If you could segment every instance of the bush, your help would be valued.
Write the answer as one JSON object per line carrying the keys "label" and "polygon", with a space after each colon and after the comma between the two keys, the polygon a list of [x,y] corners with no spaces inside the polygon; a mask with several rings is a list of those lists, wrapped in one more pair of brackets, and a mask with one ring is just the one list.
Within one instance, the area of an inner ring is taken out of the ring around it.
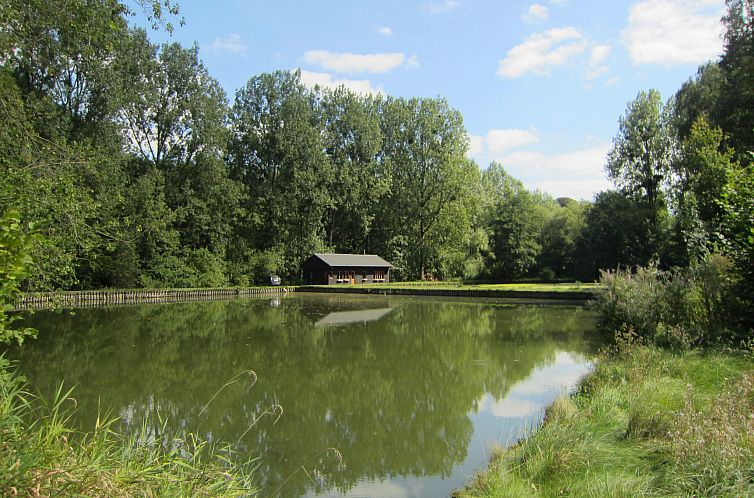
{"label": "bush", "polygon": [[597,301],[600,328],[611,334],[617,330],[632,330],[639,336],[658,345],[683,350],[693,346],[718,342],[732,342],[740,340],[744,334],[733,326],[733,317],[742,306],[735,297],[735,282],[730,262],[722,255],[711,255],[693,268],[673,271],[662,271],[655,267],[640,267],[633,272],[626,270],[602,271],[600,280],[603,290]]}
{"label": "bush", "polygon": [[544,267],[539,273],[539,277],[542,281],[547,282],[551,282],[555,280],[556,279],[556,275],[555,271],[548,267]]}
{"label": "bush", "polygon": [[274,248],[262,251],[252,250],[246,250],[230,267],[231,282],[236,285],[243,287],[251,285],[269,285],[269,275],[276,274],[281,270],[284,259],[280,250]]}

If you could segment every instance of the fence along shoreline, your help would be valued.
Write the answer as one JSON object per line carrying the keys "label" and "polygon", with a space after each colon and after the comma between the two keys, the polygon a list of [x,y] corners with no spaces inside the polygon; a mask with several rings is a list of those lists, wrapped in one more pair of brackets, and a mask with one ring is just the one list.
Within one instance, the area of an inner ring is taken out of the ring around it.
{"label": "fence along shoreline", "polygon": [[235,288],[163,289],[109,290],[69,291],[29,293],[24,294],[15,302],[14,311],[33,309],[66,308],[75,308],[152,303],[167,303],[220,300],[259,296],[281,296],[292,292],[337,293],[357,294],[471,297],[578,302],[587,302],[595,297],[594,292],[584,291],[558,292],[539,291],[476,289],[450,289],[377,287],[365,288],[350,286],[316,286],[282,287]]}
{"label": "fence along shoreline", "polygon": [[265,287],[263,288],[210,288],[188,289],[158,289],[112,290],[70,291],[27,293],[22,295],[15,303],[14,310],[61,308],[72,308],[152,303],[165,303],[199,301],[207,301],[256,296],[276,296],[293,292],[295,288],[283,287]]}

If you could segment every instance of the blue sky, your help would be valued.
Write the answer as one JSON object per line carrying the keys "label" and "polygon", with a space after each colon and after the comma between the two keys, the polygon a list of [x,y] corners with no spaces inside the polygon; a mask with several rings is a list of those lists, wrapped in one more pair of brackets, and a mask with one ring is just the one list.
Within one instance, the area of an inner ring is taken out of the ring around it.
{"label": "blue sky", "polygon": [[254,75],[279,69],[301,69],[305,84],[345,85],[359,92],[375,92],[404,97],[443,97],[463,114],[470,141],[470,154],[483,168],[495,159],[530,188],[538,188],[554,195],[591,199],[596,192],[610,187],[603,170],[605,156],[626,106],[640,91],[656,87],[666,99],[706,61],[717,59],[722,50],[720,18],[724,11],[724,0],[548,0],[526,1],[460,0],[398,1],[334,0],[306,1],[218,0],[212,1],[183,0],[179,3],[186,25],[176,28],[171,38],[163,32],[151,32],[153,42],[173,40],[188,46],[197,42],[204,63],[233,100],[236,90]]}

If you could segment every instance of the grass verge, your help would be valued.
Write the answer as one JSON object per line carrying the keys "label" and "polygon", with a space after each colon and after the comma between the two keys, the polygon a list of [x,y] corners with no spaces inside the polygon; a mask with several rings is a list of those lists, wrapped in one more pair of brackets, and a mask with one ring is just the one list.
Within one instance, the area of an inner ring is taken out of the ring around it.
{"label": "grass verge", "polygon": [[[481,290],[520,291],[545,292],[591,292],[598,289],[598,284],[594,283],[582,283],[578,282],[566,283],[520,283],[498,284],[464,284],[460,282],[451,282],[433,281],[429,282],[417,281],[411,281],[407,282],[392,282],[385,284],[354,284],[355,287],[360,287],[382,289],[409,289],[414,288],[444,290],[466,290],[470,291]],[[340,284],[336,287],[347,287],[351,284]],[[316,287],[331,287],[333,286],[319,285]]]}
{"label": "grass verge", "polygon": [[754,364],[751,353],[719,352],[694,352],[676,353],[650,346],[624,342],[601,358],[593,374],[584,380],[575,396],[560,399],[548,409],[544,425],[516,446],[495,452],[487,470],[474,477],[463,490],[453,495],[459,497],[557,496],[754,496]]}
{"label": "grass verge", "polygon": [[98,423],[91,433],[84,434],[70,428],[70,420],[75,404],[70,391],[59,390],[51,404],[28,392],[25,383],[5,358],[0,357],[0,496],[51,496],[62,497],[85,496],[120,497],[143,496],[254,496],[255,490],[251,476],[250,464],[238,465],[231,461],[232,454],[229,448],[212,445],[190,434],[177,439],[152,434],[145,427],[138,436],[125,438],[112,430],[113,420]]}

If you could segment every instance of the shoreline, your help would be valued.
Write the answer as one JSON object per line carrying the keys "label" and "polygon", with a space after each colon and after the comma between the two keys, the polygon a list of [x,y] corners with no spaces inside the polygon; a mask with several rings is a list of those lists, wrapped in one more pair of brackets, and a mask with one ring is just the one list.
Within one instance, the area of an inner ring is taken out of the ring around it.
{"label": "shoreline", "polygon": [[314,293],[353,294],[383,296],[389,295],[412,296],[467,297],[531,300],[540,300],[546,302],[565,302],[571,304],[584,304],[596,298],[597,290],[526,290],[475,288],[428,286],[424,287],[400,285],[370,286],[317,286],[305,285],[301,286],[249,287],[165,289],[113,289],[24,293],[15,303],[13,311],[67,307],[78,308],[104,306],[156,303],[169,303],[222,300],[261,296],[275,296],[293,293]]}
{"label": "shoreline", "polygon": [[544,421],[534,432],[510,447],[495,449],[486,467],[470,477],[465,486],[450,495],[455,498],[523,496],[588,496],[701,495],[746,496],[753,492],[750,465],[754,450],[747,441],[754,390],[754,371],[750,353],[694,350],[679,353],[643,345],[633,345],[615,355],[603,357],[593,372],[582,379],[574,393],[557,398],[546,410]]}

